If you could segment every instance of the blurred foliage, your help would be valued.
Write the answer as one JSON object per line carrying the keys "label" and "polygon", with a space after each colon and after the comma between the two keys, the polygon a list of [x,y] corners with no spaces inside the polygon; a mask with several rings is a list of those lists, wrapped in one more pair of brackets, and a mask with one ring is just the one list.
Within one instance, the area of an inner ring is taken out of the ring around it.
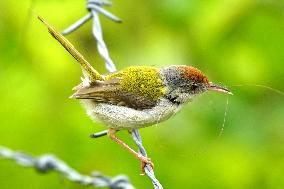
{"label": "blurred foliage", "polygon": [[[177,115],[164,123],[141,130],[145,146],[155,165],[156,174],[165,188],[228,189],[280,189],[284,188],[284,96],[263,88],[252,86],[235,86],[240,85],[261,84],[284,91],[284,2],[280,0],[203,0],[171,0],[157,1],[148,0],[144,1],[114,1],[111,11],[124,20],[122,24],[116,24],[102,17],[105,38],[111,54],[119,69],[132,65],[153,65],[161,67],[173,64],[193,65],[207,74],[212,81],[221,83],[231,88],[235,95],[229,97],[228,114],[223,134],[218,138],[223,122],[227,96],[213,93],[206,93],[189,104]],[[88,173],[95,169],[109,175],[126,173],[137,188],[152,188],[151,184],[147,178],[139,175],[139,162],[106,137],[95,140],[89,138],[88,134],[105,129],[102,125],[91,121],[86,115],[79,102],[68,98],[72,93],[71,88],[80,82],[81,73],[78,65],[73,59],[47,32],[43,25],[35,18],[38,13],[60,31],[85,14],[85,1],[66,0],[58,1],[30,0],[16,1],[0,0],[0,25],[0,144],[34,154],[53,153],[81,172]],[[56,174],[42,176],[32,170],[19,167],[12,162],[0,160],[0,181],[1,189],[20,188],[87,188],[60,180]],[[94,38],[91,33],[91,23],[89,23],[68,37],[72,42],[100,72],[105,72],[103,62],[97,52]],[[120,132],[119,136],[134,147],[133,141],[127,132]]]}

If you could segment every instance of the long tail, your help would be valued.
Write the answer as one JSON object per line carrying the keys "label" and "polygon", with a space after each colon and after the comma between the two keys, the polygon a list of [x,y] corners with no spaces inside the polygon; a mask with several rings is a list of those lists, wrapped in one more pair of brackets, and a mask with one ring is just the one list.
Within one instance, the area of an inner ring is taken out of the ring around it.
{"label": "long tail", "polygon": [[90,79],[91,81],[102,80],[100,81],[104,80],[103,76],[98,73],[91,65],[75,48],[67,39],[58,32],[43,19],[42,17],[38,16],[38,19],[47,27],[50,34],[67,50],[80,64],[82,68],[86,73]]}

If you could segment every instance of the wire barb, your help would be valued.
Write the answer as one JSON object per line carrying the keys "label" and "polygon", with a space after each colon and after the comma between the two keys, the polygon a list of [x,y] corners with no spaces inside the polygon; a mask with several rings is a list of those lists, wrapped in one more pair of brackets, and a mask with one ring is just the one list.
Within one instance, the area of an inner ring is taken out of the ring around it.
{"label": "wire barb", "polygon": [[106,6],[110,6],[112,5],[110,1],[96,0],[87,0],[87,4],[86,7],[87,9],[90,13],[83,17],[79,20],[67,28],[62,32],[63,35],[67,35],[71,33],[79,28],[85,23],[90,20],[93,16],[94,15],[90,12],[93,10],[94,10],[108,18],[113,21],[119,23],[123,22],[122,21],[121,19],[107,11],[102,8],[102,7]]}
{"label": "wire barb", "polygon": [[107,187],[111,189],[136,189],[131,184],[128,179],[125,175],[119,175],[115,177],[111,178],[112,177],[105,176],[99,173],[94,173],[90,175],[83,175],[67,165],[66,163],[59,159],[55,156],[50,154],[46,154],[39,157],[34,157],[30,155],[19,152],[14,151],[8,148],[0,146],[0,157],[7,159],[14,160],[18,164],[22,166],[29,167],[33,167],[41,173],[47,173],[53,171],[57,172],[65,178],[73,182],[79,183],[83,185],[87,185],[96,187],[103,188]]}
{"label": "wire barb", "polygon": [[108,130],[106,130],[96,133],[94,133],[89,136],[92,138],[98,138],[104,136],[106,136],[108,132]]}

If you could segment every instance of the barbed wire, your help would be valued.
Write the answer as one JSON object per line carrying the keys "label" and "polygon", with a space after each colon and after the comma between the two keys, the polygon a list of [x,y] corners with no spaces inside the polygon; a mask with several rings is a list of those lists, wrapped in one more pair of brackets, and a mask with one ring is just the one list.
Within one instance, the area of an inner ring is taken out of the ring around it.
{"label": "barbed wire", "polygon": [[[145,174],[150,178],[155,189],[163,189],[162,185],[160,183],[156,177],[155,176],[154,171],[151,165],[147,164],[146,165],[144,168]],[[138,147],[138,152],[142,155],[146,157],[147,157],[147,153],[145,149],[142,144],[142,139],[138,130],[139,129],[135,129],[132,131],[132,135],[133,139]]]}
{"label": "barbed wire", "polygon": [[[102,8],[104,6],[110,6],[111,2],[110,1],[100,0],[87,0],[87,9],[90,13],[85,16],[70,26],[62,32],[63,35],[67,35],[76,30],[93,17],[93,26],[92,28],[93,34],[97,42],[97,47],[99,52],[101,56],[104,60],[105,62],[106,68],[109,72],[113,72],[117,70],[112,60],[109,55],[108,50],[105,43],[103,39],[102,30],[98,14],[101,14],[105,16],[111,20],[117,22],[121,22],[121,20],[117,17]],[[142,155],[147,157],[147,153],[145,149],[142,144],[142,139],[137,128],[132,131],[132,137],[138,147],[138,152]],[[151,180],[155,189],[163,189],[162,185],[160,183],[156,178],[154,172],[152,168],[148,163],[144,168],[146,174]],[[103,131],[97,134],[94,134],[94,136],[101,136],[105,135],[108,131]]]}
{"label": "barbed wire", "polygon": [[53,155],[49,154],[46,154],[39,157],[34,157],[30,155],[21,152],[17,152],[5,147],[0,146],[0,157],[7,159],[14,160],[18,164],[25,167],[31,167],[35,168],[38,172],[43,173],[47,173],[53,171],[57,172],[65,178],[73,182],[79,183],[83,185],[92,186],[100,188],[107,187],[111,189],[135,189],[129,181],[127,176],[123,175],[119,175],[112,178],[101,174],[98,172],[94,172],[90,175],[83,175],[78,172],[69,166],[64,162]]}
{"label": "barbed wire", "polygon": [[106,45],[103,39],[102,29],[98,14],[101,14],[105,16],[113,21],[117,22],[121,22],[121,19],[120,19],[114,15],[107,11],[102,8],[104,6],[109,6],[112,4],[108,1],[100,0],[87,0],[87,9],[90,13],[77,21],[62,32],[63,35],[67,35],[71,33],[79,28],[85,23],[91,19],[93,18],[93,24],[92,31],[95,38],[97,42],[97,46],[100,56],[105,60],[105,64],[108,71],[111,72],[115,72],[116,70],[115,64],[113,62],[109,55],[109,53]]}

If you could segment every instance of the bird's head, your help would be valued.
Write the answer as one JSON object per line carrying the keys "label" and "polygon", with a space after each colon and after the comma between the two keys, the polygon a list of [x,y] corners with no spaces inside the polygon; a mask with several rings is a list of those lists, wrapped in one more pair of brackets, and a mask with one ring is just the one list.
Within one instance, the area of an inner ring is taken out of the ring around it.
{"label": "bird's head", "polygon": [[167,98],[171,99],[176,102],[181,103],[185,102],[189,100],[193,97],[199,94],[203,93],[207,91],[214,91],[222,93],[231,94],[232,94],[227,88],[220,86],[209,81],[209,79],[199,70],[193,67],[189,66],[180,65],[178,66],[172,66],[162,69],[161,72],[162,77],[168,89],[167,94]]}

